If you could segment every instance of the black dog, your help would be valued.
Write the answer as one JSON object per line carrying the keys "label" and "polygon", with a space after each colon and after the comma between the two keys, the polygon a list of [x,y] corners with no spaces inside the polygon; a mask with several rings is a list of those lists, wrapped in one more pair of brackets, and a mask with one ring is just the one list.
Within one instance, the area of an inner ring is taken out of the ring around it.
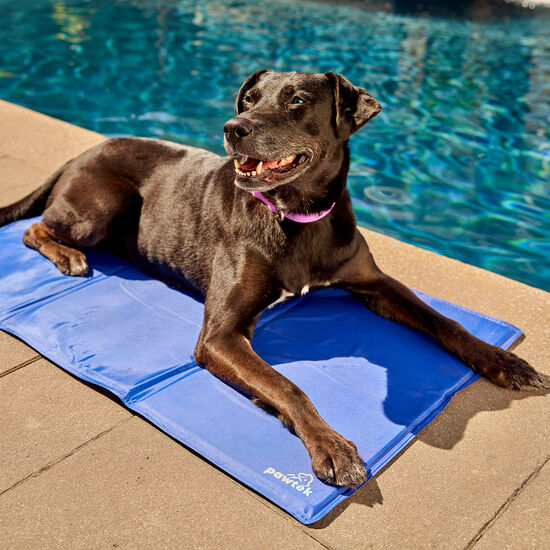
{"label": "black dog", "polygon": [[320,286],[335,285],[352,291],[368,308],[385,317],[420,330],[436,338],[444,348],[496,384],[517,389],[542,384],[536,371],[516,355],[485,343],[468,333],[462,326],[431,309],[402,284],[379,271],[357,227],[346,186],[349,158],[347,139],[380,111],[380,104],[363,89],[336,74],[280,73],[262,70],[248,78],[238,93],[235,116],[224,125],[225,145],[229,159],[198,149],[151,139],[111,139],[68,162],[39,189],[16,204],[0,210],[0,225],[43,212],[43,220],[26,230],[24,242],[51,260],[64,274],[85,275],[88,269],[85,253],[71,247],[89,247],[106,240],[123,245],[137,266],[170,281],[186,281],[206,296],[204,324],[195,350],[196,361],[221,379],[247,392],[259,405],[278,415],[282,422],[301,438],[311,457],[313,470],[318,477],[335,485],[356,486],[366,480],[365,466],[354,445],[325,423],[305,393],[259,358],[249,346],[255,323],[262,310],[280,298]]}

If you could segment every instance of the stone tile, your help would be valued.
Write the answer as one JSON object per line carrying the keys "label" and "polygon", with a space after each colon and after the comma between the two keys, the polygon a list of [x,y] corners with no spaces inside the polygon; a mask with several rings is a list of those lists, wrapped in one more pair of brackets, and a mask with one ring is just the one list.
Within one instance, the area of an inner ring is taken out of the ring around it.
{"label": "stone tile", "polygon": [[[5,154],[25,161],[34,166],[48,171],[56,168],[61,159],[67,160],[76,154],[75,149],[79,152],[85,149],[84,145],[90,146],[101,141],[105,138],[97,133],[60,121],[17,105],[0,100],[0,119],[2,123],[2,132],[0,136],[0,154]],[[63,149],[65,154],[53,155]]]}
{"label": "stone tile", "polygon": [[49,172],[31,165],[19,159],[9,156],[4,156],[0,158],[0,206],[4,206],[12,203],[22,198],[39,186],[49,176]]}
{"label": "stone tile", "polygon": [[47,470],[0,497],[0,540],[4,548],[138,548],[217,549],[222,548],[257,549],[321,549],[321,545],[292,525],[282,516],[263,505],[261,499],[138,417],[134,418]]}
{"label": "stone tile", "polygon": [[524,549],[541,549],[550,547],[550,462],[547,462],[543,468],[534,476],[514,500],[506,507],[473,548],[481,550],[502,550],[506,549],[515,550],[520,547]]}
{"label": "stone tile", "polygon": [[0,457],[0,492],[39,469],[56,460],[123,420],[131,417],[131,413],[112,400],[75,379],[47,361],[42,359],[0,378],[0,394],[2,398],[2,413],[0,417]]}
{"label": "stone tile", "polygon": [[71,145],[56,150],[51,152],[34,154],[29,158],[29,162],[47,171],[48,176],[54,172],[66,162],[76,157],[85,151],[107,139],[102,136],[89,141],[77,142]]}
{"label": "stone tile", "polygon": [[40,356],[37,352],[19,340],[5,332],[0,330],[0,375],[12,368],[34,357]]}

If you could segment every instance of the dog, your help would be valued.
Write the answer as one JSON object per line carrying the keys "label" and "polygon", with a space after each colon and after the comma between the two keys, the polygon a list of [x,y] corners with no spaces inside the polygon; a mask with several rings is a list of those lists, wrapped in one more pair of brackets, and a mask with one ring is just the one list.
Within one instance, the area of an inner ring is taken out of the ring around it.
{"label": "dog", "polygon": [[354,444],[328,426],[305,393],[255,354],[250,343],[256,321],[263,310],[284,297],[331,285],[347,289],[369,309],[386,318],[424,332],[474,370],[500,386],[516,389],[541,386],[540,376],[526,361],[507,351],[479,340],[456,322],[446,318],[420,300],[406,286],[379,270],[357,226],[346,185],[349,162],[348,138],[379,113],[382,105],[365,90],[338,74],[284,73],[262,70],[251,75],[241,87],[236,98],[235,115],[223,127],[226,158],[201,149],[145,138],[110,138],[65,164],[33,193],[13,205],[0,209],[0,225],[42,213],[42,219],[24,232],[24,243],[50,259],[64,275],[85,276],[89,270],[84,249],[103,243],[123,249],[138,267],[173,284],[186,285],[205,296],[204,320],[194,353],[196,362],[276,416],[301,439],[310,456],[314,474],[332,485],[355,487],[366,481],[365,466]]}

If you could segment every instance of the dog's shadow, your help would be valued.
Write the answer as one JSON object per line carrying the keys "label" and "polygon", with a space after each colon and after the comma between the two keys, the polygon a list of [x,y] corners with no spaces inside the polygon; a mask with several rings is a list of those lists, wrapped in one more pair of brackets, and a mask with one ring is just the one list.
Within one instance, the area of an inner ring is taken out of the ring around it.
{"label": "dog's shadow", "polygon": [[[382,403],[385,418],[397,425],[410,428],[415,436],[422,427],[417,419],[444,404],[445,396],[471,381],[471,370],[441,347],[434,339],[418,331],[377,316],[348,294],[332,290],[318,292],[316,296],[309,297],[258,327],[252,342],[254,348],[261,357],[289,377],[309,383],[306,377],[317,377],[318,384],[325,383],[324,374],[339,381],[334,390],[352,397],[376,391]],[[461,438],[469,418],[481,410],[497,410],[508,407],[511,400],[533,394],[524,392],[504,392],[482,396],[472,396],[464,405],[472,408],[469,414],[455,417],[453,426],[447,426],[445,440],[433,439],[432,446],[449,449]],[[489,326],[478,324],[478,329],[493,338],[493,344],[512,337],[513,329],[495,323]],[[458,321],[475,325],[480,319],[476,314],[457,310]],[[300,375],[298,369],[308,368],[307,375]]]}

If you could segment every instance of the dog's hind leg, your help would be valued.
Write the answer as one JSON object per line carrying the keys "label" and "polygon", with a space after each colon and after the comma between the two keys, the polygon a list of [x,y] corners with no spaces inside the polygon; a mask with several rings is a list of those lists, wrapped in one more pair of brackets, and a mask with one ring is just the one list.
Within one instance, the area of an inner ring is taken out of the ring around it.
{"label": "dog's hind leg", "polygon": [[52,233],[43,222],[37,222],[25,231],[23,238],[24,244],[36,250],[51,261],[52,261],[61,272],[67,275],[80,276],[85,276],[88,272],[88,265],[85,254],[78,250],[62,244],[58,242],[59,237]]}
{"label": "dog's hind leg", "polygon": [[32,225],[24,234],[23,241],[26,245],[38,251],[53,262],[62,273],[75,276],[85,276],[88,272],[88,265],[85,254],[75,247],[92,247],[117,235],[121,241],[128,212],[139,196],[133,184],[125,178],[113,173],[90,161],[81,165],[75,161],[61,176],[50,194],[41,222]]}

